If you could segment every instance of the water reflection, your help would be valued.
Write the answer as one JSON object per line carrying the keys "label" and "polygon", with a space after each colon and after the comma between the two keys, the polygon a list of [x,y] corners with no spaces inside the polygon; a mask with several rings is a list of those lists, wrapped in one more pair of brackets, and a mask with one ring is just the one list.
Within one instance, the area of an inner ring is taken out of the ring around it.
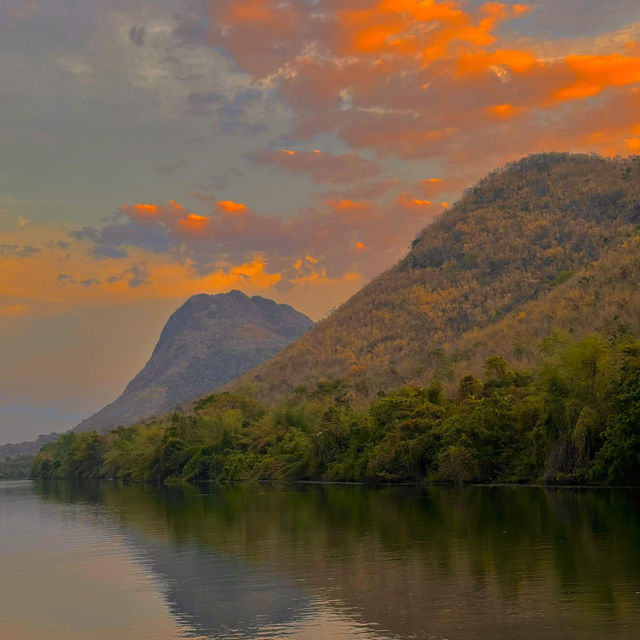
{"label": "water reflection", "polygon": [[253,637],[259,633],[261,628],[287,628],[308,608],[309,603],[304,591],[293,582],[268,570],[262,570],[237,555],[207,549],[194,542],[185,542],[178,546],[139,535],[128,536],[128,542],[143,552],[146,566],[162,580],[164,594],[172,612],[181,625],[200,635],[231,637]]}
{"label": "water reflection", "polygon": [[491,638],[640,638],[640,518],[638,493],[621,490],[576,490],[515,487],[427,488],[369,488],[357,486],[250,486],[166,487],[123,486],[113,483],[78,486],[57,483],[34,485],[40,499],[101,509],[122,528],[125,541],[153,574],[174,617],[192,635],[213,638],[288,637],[313,638]]}

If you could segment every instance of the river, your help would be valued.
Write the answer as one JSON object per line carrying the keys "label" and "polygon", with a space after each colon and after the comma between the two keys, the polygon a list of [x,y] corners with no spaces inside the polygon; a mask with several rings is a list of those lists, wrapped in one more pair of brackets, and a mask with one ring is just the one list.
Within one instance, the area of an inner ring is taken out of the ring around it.
{"label": "river", "polygon": [[285,638],[305,639],[555,640],[640,639],[640,492],[636,490],[517,487],[381,487],[326,485],[127,486],[116,482],[87,483],[0,481],[0,640],[140,640]]}

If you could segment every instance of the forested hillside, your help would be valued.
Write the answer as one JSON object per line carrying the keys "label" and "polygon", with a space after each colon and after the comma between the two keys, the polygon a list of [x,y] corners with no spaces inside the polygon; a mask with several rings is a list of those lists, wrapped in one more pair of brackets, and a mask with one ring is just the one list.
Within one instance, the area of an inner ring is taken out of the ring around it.
{"label": "forested hillside", "polygon": [[231,385],[232,390],[249,381],[263,398],[283,397],[299,386],[311,386],[324,379],[345,377],[354,382],[355,393],[371,399],[381,390],[408,384],[425,384],[438,370],[450,378],[470,365],[477,375],[485,358],[498,351],[521,365],[531,365],[540,339],[556,326],[579,336],[594,331],[615,331],[618,325],[640,330],[637,289],[640,262],[637,235],[640,218],[640,157],[611,159],[567,154],[533,155],[493,173],[466,192],[456,204],[416,238],[406,258],[365,287],[328,318],[268,362]]}
{"label": "forested hillside", "polygon": [[540,346],[541,360],[538,373],[514,369],[498,354],[487,359],[481,379],[469,374],[457,380],[456,393],[448,397],[436,380],[427,387],[404,387],[380,396],[370,404],[355,403],[350,384],[341,380],[326,381],[307,391],[300,390],[275,408],[247,395],[224,393],[202,398],[191,415],[174,414],[149,424],[120,428],[108,434],[68,433],[44,447],[35,458],[33,474],[40,477],[93,478],[120,478],[136,481],[286,480],[387,481],[602,483],[640,483],[640,344],[625,334],[609,339],[595,334],[578,341],[561,332],[552,333]]}
{"label": "forested hillside", "polygon": [[640,158],[620,159],[552,154],[530,157],[488,176],[416,239],[408,256],[280,354],[230,385],[230,390],[202,398],[188,415],[180,413],[106,434],[67,434],[43,448],[34,461],[34,474],[43,477],[116,477],[134,480],[318,480],[597,483],[640,483]]}

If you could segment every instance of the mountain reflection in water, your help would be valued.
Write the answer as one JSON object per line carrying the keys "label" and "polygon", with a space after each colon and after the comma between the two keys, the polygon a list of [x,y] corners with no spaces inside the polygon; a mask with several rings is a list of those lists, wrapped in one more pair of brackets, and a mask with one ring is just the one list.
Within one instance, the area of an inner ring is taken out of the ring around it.
{"label": "mountain reflection in water", "polygon": [[251,485],[155,487],[99,483],[80,486],[65,483],[33,484],[34,495],[49,504],[70,505],[99,512],[106,521],[114,523],[139,564],[150,574],[184,636],[210,638],[444,638],[457,639],[504,638],[562,640],[640,637],[640,527],[639,494],[631,490],[581,490],[520,487],[406,487],[374,488],[330,485],[262,486]]}

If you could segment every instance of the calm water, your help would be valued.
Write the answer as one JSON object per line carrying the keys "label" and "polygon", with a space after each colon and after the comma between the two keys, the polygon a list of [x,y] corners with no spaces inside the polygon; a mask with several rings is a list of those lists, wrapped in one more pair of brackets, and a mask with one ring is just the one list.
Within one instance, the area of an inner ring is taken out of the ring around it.
{"label": "calm water", "polygon": [[107,483],[79,486],[60,483],[0,482],[0,640],[82,640],[208,638],[379,639],[385,638],[554,640],[640,638],[640,493],[626,490],[581,490],[504,487],[374,489],[357,486],[249,486],[157,488]]}

